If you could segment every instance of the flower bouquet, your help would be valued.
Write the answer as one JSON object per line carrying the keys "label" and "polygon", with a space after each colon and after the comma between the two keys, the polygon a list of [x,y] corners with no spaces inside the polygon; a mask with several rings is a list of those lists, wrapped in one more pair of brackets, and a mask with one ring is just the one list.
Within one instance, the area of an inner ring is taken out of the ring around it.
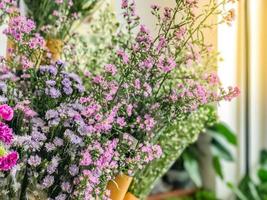
{"label": "flower bouquet", "polygon": [[[224,90],[213,72],[203,72],[201,67],[196,69],[199,51],[204,54],[210,53],[203,45],[196,49],[194,48],[195,40],[192,33],[189,39],[181,40],[184,35],[183,25],[178,26],[175,22],[177,12],[169,8],[165,9],[158,34],[154,39],[150,34],[149,30],[144,26],[139,24],[139,19],[135,12],[134,3],[122,0],[123,14],[127,23],[124,31],[118,31],[118,36],[124,36],[114,41],[108,61],[99,71],[83,73],[83,69],[73,68],[60,60],[52,61],[43,56],[46,52],[44,39],[35,31],[36,26],[33,21],[25,17],[14,15],[13,11],[4,13],[8,18],[8,26],[4,32],[15,45],[9,49],[9,57],[0,59],[0,102],[3,115],[2,119],[9,122],[7,126],[3,121],[3,127],[0,131],[1,139],[1,162],[0,197],[4,199],[52,199],[56,200],[75,199],[93,200],[98,199],[108,199],[119,200],[124,197],[133,178],[137,178],[145,171],[147,166],[161,157],[162,153],[160,138],[165,140],[171,126],[184,120],[188,120],[199,110],[210,103],[220,101],[224,99],[229,100],[239,94],[239,89]],[[9,1],[3,0],[0,4],[3,8],[10,7]],[[160,18],[158,6],[153,6],[153,13]],[[181,3],[187,1],[177,1],[177,10]],[[189,144],[185,142],[180,149]],[[184,63],[191,63],[187,68]],[[119,184],[127,182],[127,186]]]}

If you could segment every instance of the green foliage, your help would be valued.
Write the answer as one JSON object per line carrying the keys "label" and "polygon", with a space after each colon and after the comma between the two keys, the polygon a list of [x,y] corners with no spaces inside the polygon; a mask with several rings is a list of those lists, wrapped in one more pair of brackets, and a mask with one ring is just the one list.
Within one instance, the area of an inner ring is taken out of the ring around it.
{"label": "green foliage", "polygon": [[238,200],[267,200],[267,157],[266,150],[262,150],[260,157],[259,168],[257,172],[258,181],[253,180],[250,176],[245,176],[241,181],[238,187],[237,187],[230,183],[228,183],[229,188],[231,188],[235,195]]}

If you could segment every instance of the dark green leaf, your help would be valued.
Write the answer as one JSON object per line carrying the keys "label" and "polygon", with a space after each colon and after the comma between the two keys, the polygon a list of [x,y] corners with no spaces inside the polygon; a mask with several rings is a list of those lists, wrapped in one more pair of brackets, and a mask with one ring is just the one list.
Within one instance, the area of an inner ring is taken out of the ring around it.
{"label": "dark green leaf", "polygon": [[260,164],[264,166],[267,166],[267,150],[262,150],[260,154]]}
{"label": "dark green leaf", "polygon": [[213,138],[212,141],[212,146],[211,146],[213,154],[218,157],[225,160],[229,161],[233,161],[234,159],[232,153],[231,155],[231,151],[226,148],[225,145],[221,144],[217,139]]}
{"label": "dark green leaf", "polygon": [[219,157],[218,156],[214,156],[213,159],[213,166],[216,173],[217,174],[218,174],[221,179],[224,179],[224,177],[223,173],[222,168]]}
{"label": "dark green leaf", "polygon": [[258,176],[260,180],[262,183],[266,183],[267,181],[267,170],[262,168],[258,170]]}
{"label": "dark green leaf", "polygon": [[238,190],[240,189],[231,183],[227,183],[227,185],[233,192],[238,198],[238,199],[243,200],[250,200],[244,195],[246,194],[243,194],[241,190]]}
{"label": "dark green leaf", "polygon": [[224,123],[220,122],[222,123],[218,123],[213,126],[209,128],[214,134],[218,134],[223,137],[230,143],[234,145],[237,145],[237,140],[236,136],[232,130]]}

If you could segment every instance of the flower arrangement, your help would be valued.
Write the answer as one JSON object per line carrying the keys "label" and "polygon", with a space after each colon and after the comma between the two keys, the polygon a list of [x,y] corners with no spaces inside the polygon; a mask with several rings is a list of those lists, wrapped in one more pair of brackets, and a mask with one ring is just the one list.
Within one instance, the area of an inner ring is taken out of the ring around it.
{"label": "flower arrangement", "polygon": [[36,29],[40,34],[46,38],[59,39],[64,40],[68,36],[69,36],[72,29],[76,25],[94,12],[98,5],[102,3],[102,0],[46,0],[42,1],[28,0],[24,0],[28,8],[28,15],[35,21],[36,25]]}
{"label": "flower arrangement", "polygon": [[[135,14],[135,3],[123,0],[121,5],[123,10],[123,15],[127,23],[126,28],[118,32],[117,38],[112,44],[108,61],[104,66],[98,66],[102,70],[88,72],[69,66],[61,60],[51,61],[43,55],[46,51],[44,40],[36,31],[36,24],[31,20],[8,12],[8,26],[4,32],[14,44],[14,48],[9,49],[9,57],[0,59],[1,101],[5,106],[2,113],[8,113],[6,103],[14,109],[14,118],[8,118],[10,125],[14,132],[14,138],[8,148],[18,153],[19,157],[12,157],[12,161],[17,162],[16,166],[7,171],[0,172],[2,176],[0,197],[4,199],[8,197],[20,199],[31,198],[63,200],[68,199],[110,199],[112,193],[107,186],[119,175],[138,177],[151,164],[162,156],[162,149],[167,136],[168,130],[172,125],[188,119],[196,112],[209,103],[224,100],[230,100],[239,94],[239,90],[235,88],[223,89],[215,73],[202,71],[200,56],[209,54],[208,48],[201,41],[199,46],[192,32],[187,38],[185,25],[176,23],[176,16],[181,4],[190,7],[195,4],[185,1],[177,1],[177,5],[174,9],[165,8],[162,17],[157,6],[152,6],[153,13],[159,20],[160,29],[158,34],[155,38],[151,36],[150,32],[144,25],[140,25],[139,17]],[[8,2],[2,0],[3,6],[9,6]]]}

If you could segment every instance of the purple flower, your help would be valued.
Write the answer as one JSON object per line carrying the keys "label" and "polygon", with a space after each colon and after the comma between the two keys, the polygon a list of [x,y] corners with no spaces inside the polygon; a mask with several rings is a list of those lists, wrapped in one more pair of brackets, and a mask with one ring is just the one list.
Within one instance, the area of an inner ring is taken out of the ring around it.
{"label": "purple flower", "polygon": [[40,166],[41,160],[41,158],[37,155],[33,156],[30,156],[29,160],[28,158],[28,163],[30,166],[37,167],[39,164]]}
{"label": "purple flower", "polygon": [[70,193],[71,191],[71,184],[68,182],[63,182],[61,185],[61,189],[65,192],[66,192]]}
{"label": "purple flower", "polygon": [[60,158],[56,156],[57,157],[53,157],[50,163],[47,168],[47,172],[50,174],[52,174],[56,171],[59,164]]}
{"label": "purple flower", "polygon": [[48,120],[55,119],[53,118],[58,118],[59,115],[57,111],[55,110],[48,110],[46,113],[45,118]]}
{"label": "purple flower", "polygon": [[77,89],[79,93],[83,93],[85,91],[85,87],[83,85],[79,84],[76,84],[73,86]]}
{"label": "purple flower", "polygon": [[54,181],[54,177],[50,175],[47,175],[43,180],[42,185],[44,189],[47,188],[51,187],[53,185]]}
{"label": "purple flower", "polygon": [[62,193],[60,194],[54,198],[56,199],[54,200],[65,200],[67,197],[67,195]]}
{"label": "purple flower", "polygon": [[10,144],[11,143],[13,138],[12,129],[10,128],[5,124],[1,122],[0,123],[0,140],[5,143],[8,144]]}
{"label": "purple flower", "polygon": [[73,83],[69,80],[71,79],[65,78],[61,81],[61,82],[64,87],[70,87],[72,84]]}
{"label": "purple flower", "polygon": [[70,87],[63,87],[63,90],[66,95],[71,95],[73,93],[73,89]]}
{"label": "purple flower", "polygon": [[73,164],[73,166],[72,164],[69,168],[69,172],[71,176],[75,176],[79,173],[79,169],[78,166]]}
{"label": "purple flower", "polygon": [[60,91],[57,89],[52,87],[52,88],[49,89],[49,95],[53,98],[55,99],[60,97],[61,95]]}
{"label": "purple flower", "polygon": [[55,145],[52,143],[47,143],[46,142],[45,147],[48,152],[52,151],[56,149]]}
{"label": "purple flower", "polygon": [[53,142],[55,145],[55,146],[59,147],[63,146],[63,140],[60,138],[56,137],[53,141]]}
{"label": "purple flower", "polygon": [[56,81],[52,80],[48,80],[47,82],[46,80],[46,85],[49,86],[55,86],[56,85]]}

